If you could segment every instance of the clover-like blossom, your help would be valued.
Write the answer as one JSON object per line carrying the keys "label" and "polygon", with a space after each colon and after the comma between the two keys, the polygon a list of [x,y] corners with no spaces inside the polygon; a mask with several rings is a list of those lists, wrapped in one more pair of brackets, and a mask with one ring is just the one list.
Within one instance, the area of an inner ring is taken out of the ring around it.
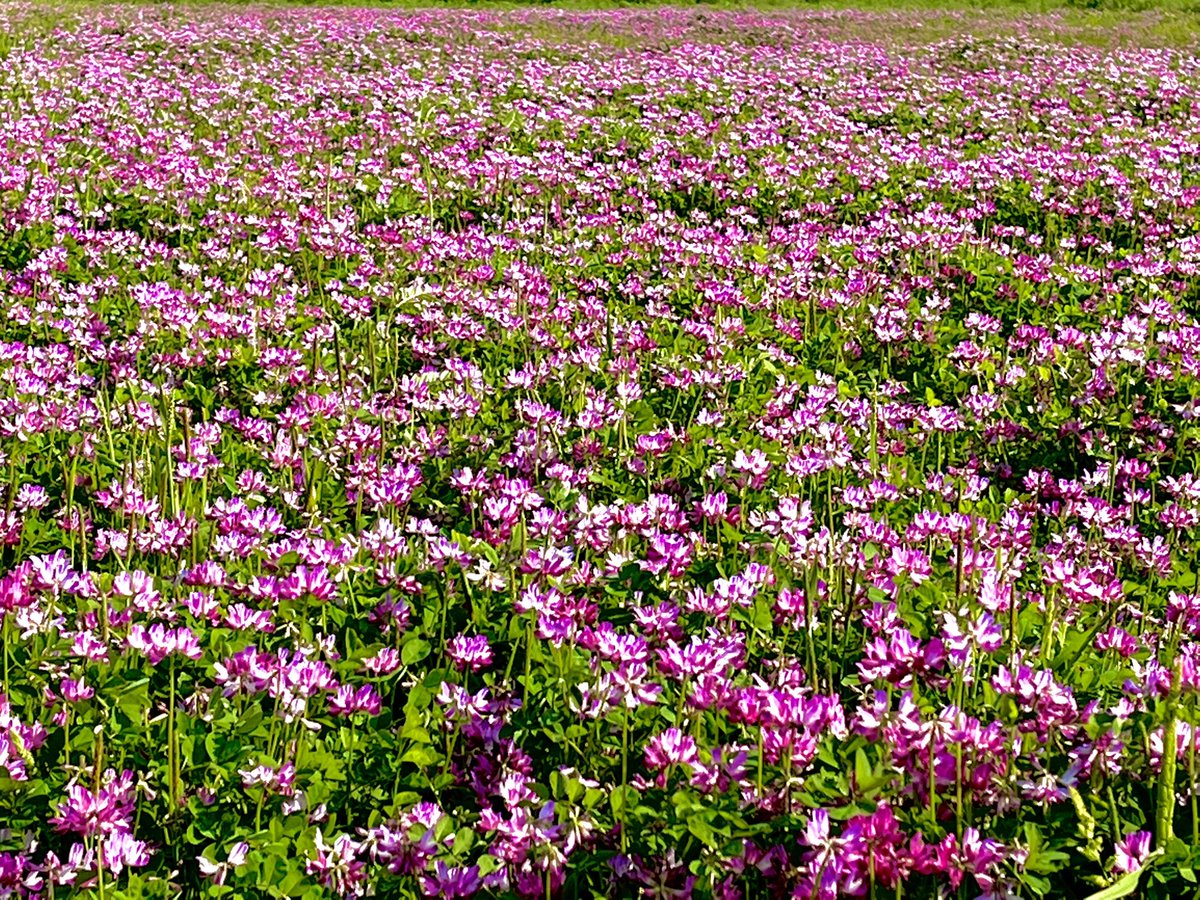
{"label": "clover-like blossom", "polygon": [[486,635],[457,635],[448,641],[446,652],[448,658],[459,668],[474,671],[479,671],[491,665],[494,657]]}
{"label": "clover-like blossom", "polygon": [[1136,871],[1141,868],[1150,853],[1153,835],[1146,831],[1137,831],[1124,835],[1114,846],[1115,857],[1112,868],[1118,873],[1125,874]]}

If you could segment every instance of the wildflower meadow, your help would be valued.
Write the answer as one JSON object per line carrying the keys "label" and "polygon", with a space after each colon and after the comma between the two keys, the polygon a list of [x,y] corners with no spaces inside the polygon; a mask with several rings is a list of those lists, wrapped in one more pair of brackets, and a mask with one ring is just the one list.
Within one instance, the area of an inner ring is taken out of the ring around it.
{"label": "wildflower meadow", "polygon": [[1200,59],[1185,48],[1077,39],[1064,17],[1026,14],[997,29],[919,11],[649,7],[600,10],[36,4],[4,0],[0,25],[0,898],[800,898],[1185,898],[1200,894]]}

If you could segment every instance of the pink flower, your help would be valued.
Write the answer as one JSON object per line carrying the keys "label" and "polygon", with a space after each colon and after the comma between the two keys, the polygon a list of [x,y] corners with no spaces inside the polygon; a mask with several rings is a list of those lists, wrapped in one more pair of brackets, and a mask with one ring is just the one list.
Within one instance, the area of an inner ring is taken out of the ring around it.
{"label": "pink flower", "polygon": [[382,704],[381,698],[373,685],[364,685],[356,689],[343,685],[338,687],[329,700],[329,713],[334,716],[348,716],[361,712],[372,716],[377,715],[381,712]]}
{"label": "pink flower", "polygon": [[647,745],[644,752],[647,766],[652,769],[661,769],[674,765],[688,765],[693,766],[698,763],[698,752],[695,740],[676,728],[670,728],[652,739]]}
{"label": "pink flower", "polygon": [[1116,843],[1114,848],[1115,856],[1113,867],[1116,872],[1126,874],[1140,869],[1150,854],[1153,836],[1149,831],[1138,831],[1128,834]]}
{"label": "pink flower", "polygon": [[230,871],[245,863],[250,847],[248,843],[242,841],[236,843],[231,847],[225,862],[219,863],[214,862],[203,856],[196,857],[197,865],[202,875],[207,878],[211,878],[216,885],[223,885]]}
{"label": "pink flower", "polygon": [[482,635],[467,636],[463,635],[458,635],[448,641],[446,653],[449,659],[459,668],[477,672],[491,665],[494,659],[492,650],[486,637]]}
{"label": "pink flower", "polygon": [[69,784],[67,799],[58,804],[55,815],[48,820],[59,832],[72,832],[87,836],[129,831],[132,827],[130,822],[135,806],[134,774],[127,769],[118,776],[112,769],[106,771],[103,782],[97,793],[77,782]]}
{"label": "pink flower", "polygon": [[356,857],[361,845],[345,834],[337,836],[331,845],[327,843],[319,828],[315,836],[315,854],[308,859],[305,866],[306,873],[314,876],[326,887],[339,897],[358,897],[364,895],[367,887],[366,880],[367,875],[365,862]]}

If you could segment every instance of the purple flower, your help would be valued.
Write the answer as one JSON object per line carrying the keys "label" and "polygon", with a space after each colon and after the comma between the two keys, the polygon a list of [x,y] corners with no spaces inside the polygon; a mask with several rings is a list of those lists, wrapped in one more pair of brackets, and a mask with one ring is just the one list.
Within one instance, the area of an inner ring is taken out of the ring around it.
{"label": "purple flower", "polygon": [[1114,845],[1115,856],[1113,867],[1116,872],[1123,874],[1132,872],[1140,869],[1150,854],[1153,836],[1149,831],[1138,831],[1127,834]]}
{"label": "purple flower", "polygon": [[451,866],[439,860],[434,863],[433,872],[422,875],[420,880],[422,889],[427,897],[437,897],[454,898],[471,896],[479,889],[482,883],[478,866]]}
{"label": "purple flower", "polygon": [[446,652],[448,657],[458,668],[476,672],[488,667],[492,664],[494,657],[488,641],[484,635],[458,635],[448,640]]}

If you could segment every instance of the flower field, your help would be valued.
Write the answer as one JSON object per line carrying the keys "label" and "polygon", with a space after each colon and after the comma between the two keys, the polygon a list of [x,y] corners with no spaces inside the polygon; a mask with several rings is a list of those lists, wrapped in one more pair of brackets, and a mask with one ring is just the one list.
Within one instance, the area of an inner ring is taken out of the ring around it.
{"label": "flower field", "polygon": [[1200,472],[1200,62],[1186,51],[1074,41],[1047,16],[987,36],[954,17],[924,31],[923,14],[709,9],[441,11],[196,6],[46,7],[0,5],[0,897],[1025,898],[1194,897],[1200,875]]}

